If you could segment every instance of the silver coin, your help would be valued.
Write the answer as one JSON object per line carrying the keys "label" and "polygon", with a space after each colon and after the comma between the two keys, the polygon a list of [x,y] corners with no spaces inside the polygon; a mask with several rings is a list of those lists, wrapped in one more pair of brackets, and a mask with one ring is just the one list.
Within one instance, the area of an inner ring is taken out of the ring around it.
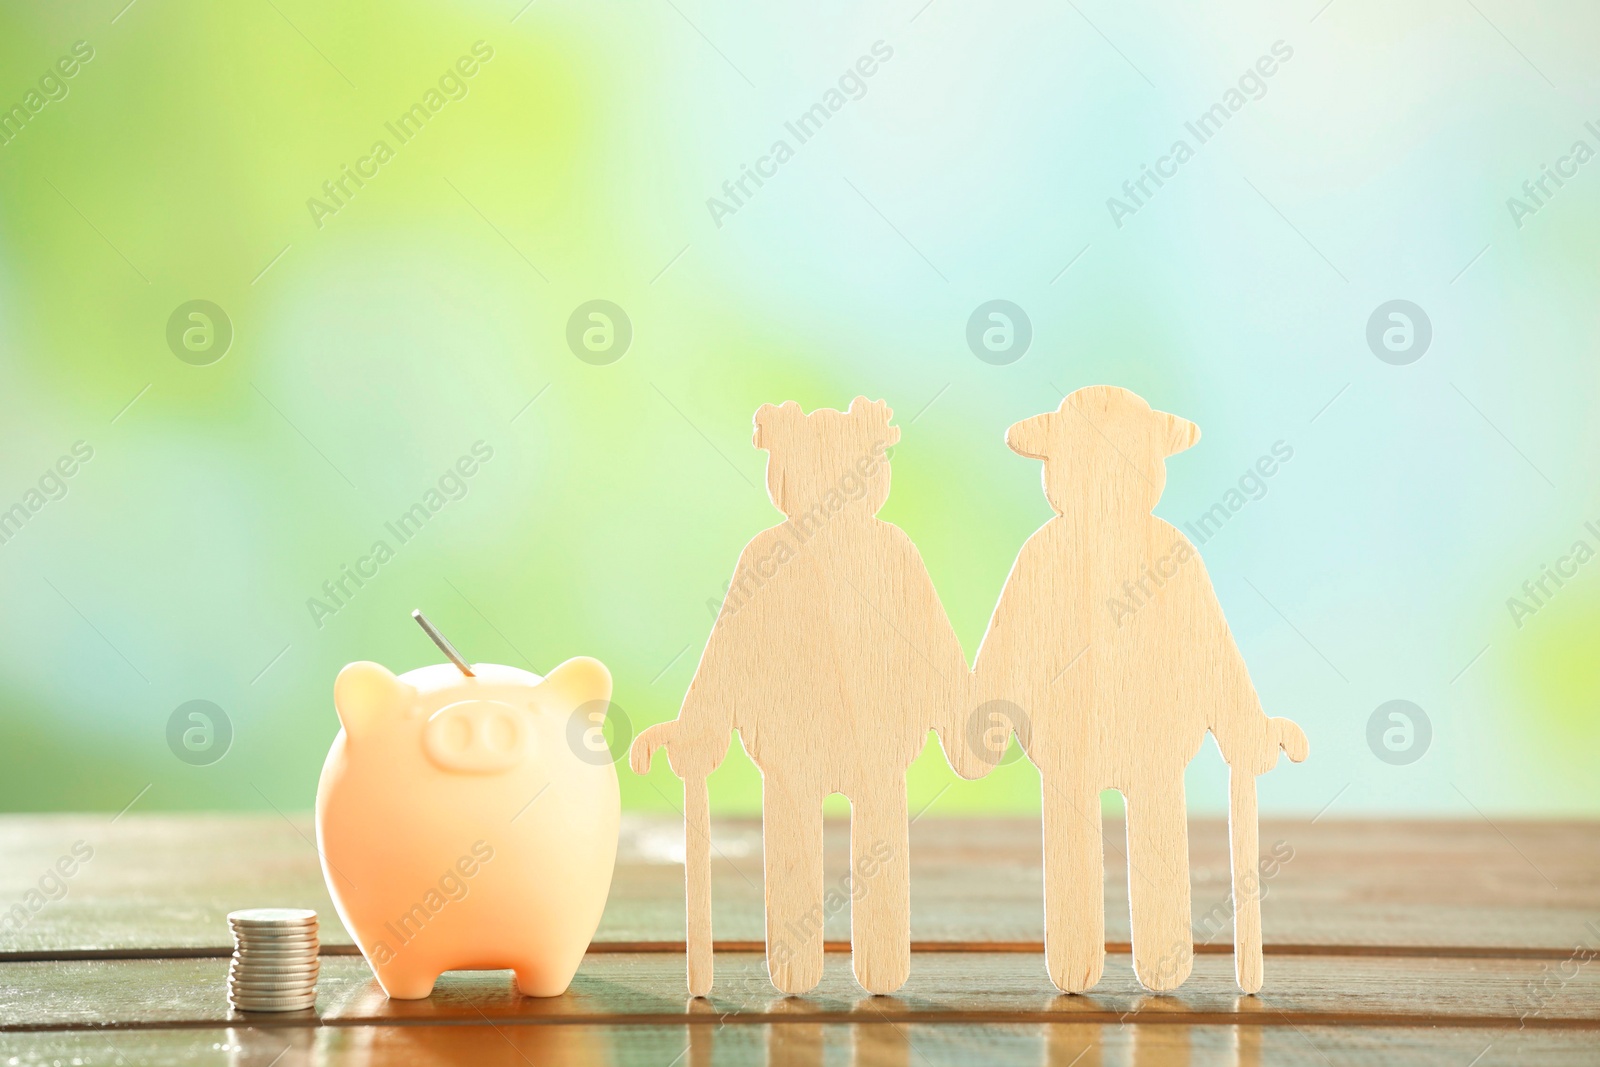
{"label": "silver coin", "polygon": [[231,927],[231,932],[236,939],[251,940],[272,940],[286,937],[295,938],[314,938],[318,936],[318,929],[315,925],[306,927],[284,928],[263,928]]}
{"label": "silver coin", "polygon": [[287,923],[265,924],[230,923],[230,929],[243,934],[252,934],[257,933],[268,934],[280,932],[311,932],[319,928],[319,924],[314,921],[307,923]]}
{"label": "silver coin", "polygon": [[230,982],[228,988],[230,995],[251,997],[280,998],[313,995],[316,991],[316,981],[311,981],[280,985],[271,983],[259,984],[250,984]]}
{"label": "silver coin", "polygon": [[229,989],[226,997],[235,1003],[243,1003],[247,1001],[253,1005],[288,1005],[317,1000],[317,989],[287,989],[277,992],[261,989]]}
{"label": "silver coin", "polygon": [[293,941],[261,942],[251,941],[235,944],[235,951],[248,951],[317,954],[320,949],[320,944],[315,941]]}
{"label": "silver coin", "polygon": [[226,972],[236,977],[273,977],[281,974],[299,976],[299,974],[315,974],[322,969],[313,963],[309,966],[233,966]]}
{"label": "silver coin", "polygon": [[231,971],[229,977],[231,981],[250,983],[254,984],[277,983],[290,984],[300,982],[314,982],[319,974],[314,969],[280,973],[259,972],[246,969]]}
{"label": "silver coin", "polygon": [[255,908],[238,910],[228,913],[227,918],[230,923],[242,925],[280,925],[288,923],[316,923],[318,914],[312,909],[286,908]]}
{"label": "silver coin", "polygon": [[315,983],[290,987],[277,987],[267,986],[259,987],[230,984],[228,990],[230,997],[286,999],[297,997],[314,996],[317,992]]}
{"label": "silver coin", "polygon": [[276,940],[288,938],[316,939],[318,935],[317,929],[313,927],[286,929],[247,928],[235,927],[231,929],[236,940]]}
{"label": "silver coin", "polygon": [[301,1001],[285,1002],[266,1002],[235,1000],[229,1002],[235,1010],[247,1012],[284,1012],[308,1010],[315,1007],[315,996]]}
{"label": "silver coin", "polygon": [[286,939],[319,940],[316,929],[288,931],[259,931],[234,929],[233,934],[234,939],[240,941],[276,941]]}
{"label": "silver coin", "polygon": [[248,1001],[254,1003],[282,1003],[314,1000],[317,992],[315,988],[280,990],[281,991],[263,990],[229,989],[229,1001]]}
{"label": "silver coin", "polygon": [[316,959],[271,959],[251,958],[242,960],[236,959],[230,963],[230,969],[234,972],[246,971],[268,973],[283,971],[317,971],[321,963]]}

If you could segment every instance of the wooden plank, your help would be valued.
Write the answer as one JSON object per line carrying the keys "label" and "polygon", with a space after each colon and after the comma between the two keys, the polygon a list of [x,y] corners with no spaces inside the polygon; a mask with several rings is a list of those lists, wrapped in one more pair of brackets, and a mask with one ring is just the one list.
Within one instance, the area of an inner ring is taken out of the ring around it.
{"label": "wooden plank", "polygon": [[[1553,970],[1540,962],[1372,958],[1327,959],[1296,957],[1268,961],[1262,997],[1240,997],[1228,957],[1200,957],[1192,980],[1173,996],[1149,996],[1134,980],[1128,956],[1112,956],[1101,984],[1087,996],[1059,996],[1046,976],[1043,956],[919,953],[905,989],[896,997],[870,997],[854,982],[847,956],[827,957],[822,982],[811,996],[787,999],[772,987],[761,955],[737,952],[719,957],[718,982],[709,1003],[691,1001],[684,988],[681,956],[621,953],[588,957],[566,996],[544,999],[519,997],[507,972],[455,972],[445,976],[427,1001],[388,1001],[359,958],[325,958],[319,988],[318,1015],[323,1023],[524,1022],[596,1022],[660,1025],[684,1021],[713,1027],[756,1022],[1072,1022],[1284,1026],[1458,1025],[1497,1028],[1600,1028],[1600,968],[1583,968],[1534,992]],[[0,1031],[219,1024],[228,1020],[223,959],[0,963]],[[315,1025],[318,1016],[250,1017],[256,1025]]]}
{"label": "wooden plank", "polygon": [[710,1067],[714,1061],[778,1067],[821,1067],[824,1063],[866,1067],[1097,1067],[1113,1064],[1153,1067],[1192,1064],[1210,1067],[1340,1067],[1375,1064],[1396,1067],[1514,1067],[1536,1062],[1546,1067],[1590,1067],[1594,1062],[1595,1035],[1580,1031],[1492,1031],[1440,1028],[1200,1027],[1062,1023],[980,1025],[868,1023],[847,1024],[754,1024],[740,1027],[592,1025],[363,1026],[307,1028],[241,1026],[127,1031],[0,1033],[0,1062],[80,1064],[225,1062],[238,1067],[301,1067],[341,1063],[423,1067],[455,1062],[482,1067],[613,1063]]}
{"label": "wooden plank", "polygon": [[[1282,947],[1497,949],[1562,957],[1586,937],[1600,891],[1600,822],[1342,822],[1327,816],[1317,822],[1265,820],[1262,832],[1263,857],[1292,854],[1264,884],[1263,930],[1269,956]],[[229,943],[224,916],[233,908],[268,904],[314,907],[322,914],[325,943],[349,946],[321,880],[309,817],[210,815],[128,815],[111,824],[105,816],[0,816],[0,916],[6,916],[78,840],[94,851],[62,885],[59,899],[45,900],[19,924],[0,920],[0,959],[30,954],[171,950],[225,951]],[[1030,951],[1042,939],[1041,834],[1037,819],[939,819],[929,815],[912,825],[912,937],[919,947],[957,942],[1016,945]],[[683,830],[678,816],[625,816],[616,877],[596,941],[633,949],[640,943],[682,944],[684,933]],[[747,820],[716,820],[713,832],[714,919],[719,936],[729,942],[757,942],[763,937],[760,824]],[[1191,827],[1196,939],[1227,952],[1231,938],[1229,848],[1224,820],[1195,820]],[[1121,826],[1111,822],[1106,830],[1107,940],[1126,946],[1128,910]],[[826,835],[828,885],[836,885],[848,862],[847,828],[831,822]],[[838,944],[848,939],[849,908],[841,906],[827,914],[825,937]]]}

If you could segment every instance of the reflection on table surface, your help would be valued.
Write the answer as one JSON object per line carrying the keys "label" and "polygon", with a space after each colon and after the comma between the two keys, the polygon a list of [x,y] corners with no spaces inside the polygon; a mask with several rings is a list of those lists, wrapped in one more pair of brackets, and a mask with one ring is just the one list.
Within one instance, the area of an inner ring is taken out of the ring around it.
{"label": "reflection on table surface", "polygon": [[[1083,1067],[1125,1063],[1137,1067],[1182,1067],[1191,1063],[1253,1067],[1261,1062],[1262,1027],[1223,1025],[1204,1027],[1156,1024],[1012,1023],[906,1023],[887,1020],[861,1023],[740,1022],[691,1006],[685,1025],[621,1025],[597,1023],[499,1024],[278,1028],[230,1027],[224,1044],[232,1067],[289,1067],[327,1064],[423,1066],[462,1063],[499,1067],[556,1064],[650,1064],[665,1067],[717,1067],[724,1064],[750,1064],[771,1067],[936,1067],[973,1064]],[[885,1011],[897,1009],[894,998],[874,998],[874,1005]],[[787,1002],[779,1001],[771,1009],[781,1015]]]}

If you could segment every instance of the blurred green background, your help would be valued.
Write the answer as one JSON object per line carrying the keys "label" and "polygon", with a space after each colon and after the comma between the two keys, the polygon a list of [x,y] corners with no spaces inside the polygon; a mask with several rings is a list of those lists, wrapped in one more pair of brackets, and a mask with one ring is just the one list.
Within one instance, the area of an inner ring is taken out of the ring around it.
{"label": "blurred green background", "polygon": [[[690,0],[621,3],[108,2],[8,6],[0,16],[0,107],[13,110],[0,155],[0,510],[22,507],[0,551],[0,809],[308,809],[335,724],[330,684],[344,662],[375,658],[398,672],[439,660],[407,614],[421,606],[470,658],[545,670],[575,653],[604,659],[633,728],[675,715],[741,545],[775,520],[749,421],[762,402],[843,407],[857,393],[889,401],[903,430],[886,517],[914,537],[970,656],[1021,541],[1048,516],[1036,465],[1005,449],[1004,429],[1086,383],[1122,384],[1203,427],[1200,446],[1172,460],[1160,514],[1181,525],[1208,511],[1280,440],[1294,453],[1201,549],[1267,708],[1305,726],[1313,759],[1261,779],[1268,812],[1589,813],[1599,810],[1600,564],[1582,565],[1519,620],[1506,602],[1581,539],[1600,548],[1595,423],[1600,163],[1576,161],[1575,141],[1600,150],[1600,13],[1592,4],[1271,2],[747,5]],[[1037,808],[1038,776],[1021,760],[978,783],[956,782],[933,745],[911,771],[912,809],[946,813]],[[1026,355],[1000,366],[977,358],[965,339],[973,309],[994,298],[1019,304],[1033,327]],[[1433,335],[1420,360],[1391,366],[1367,344],[1368,318],[1396,298],[1421,307]],[[566,342],[574,309],[599,298],[624,309],[633,337],[618,361],[587,363]],[[233,734],[221,760],[186,763],[167,744],[173,710],[194,699],[221,707]],[[1409,763],[1381,757],[1367,735],[1374,708],[1400,698],[1424,709],[1432,736]],[[493,456],[403,545],[387,529],[480,441]],[[195,353],[168,343],[169,319],[196,299],[220,307],[233,336]],[[804,143],[787,129],[880,42],[889,54]],[[394,556],[331,616],[307,605],[382,538]],[[739,753],[712,780],[722,811],[756,810],[760,776]],[[664,809],[680,795],[662,760],[649,779],[621,770],[625,805]],[[1191,768],[1191,807],[1223,810],[1226,772],[1210,744]],[[1122,190],[1182,138],[1195,153],[1136,203]],[[1242,84],[1241,104],[1202,145],[1187,126]],[[772,175],[728,212],[707,203],[758,163]],[[428,121],[405,139],[388,127],[420,102]],[[368,172],[335,200],[323,188],[350,167]],[[1274,74],[1240,82],[1278,44]],[[778,168],[760,162],[782,138],[794,151]]]}

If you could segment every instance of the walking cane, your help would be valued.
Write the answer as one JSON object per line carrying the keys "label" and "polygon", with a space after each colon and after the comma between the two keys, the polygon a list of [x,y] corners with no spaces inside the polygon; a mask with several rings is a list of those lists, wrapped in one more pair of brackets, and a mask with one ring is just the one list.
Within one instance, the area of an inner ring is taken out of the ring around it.
{"label": "walking cane", "polygon": [[706,778],[690,773],[684,780],[686,906],[686,945],[688,988],[692,997],[708,997],[713,980],[713,939],[712,934],[709,803]]}
{"label": "walking cane", "polygon": [[1248,769],[1235,767],[1230,771],[1230,829],[1233,875],[1235,958],[1236,977],[1241,990],[1247,994],[1257,994],[1263,983],[1263,958],[1260,905],[1258,812],[1255,775]]}
{"label": "walking cane", "polygon": [[[713,976],[711,910],[710,829],[708,793],[706,775],[685,767],[683,776],[684,800],[687,980],[691,997],[707,997],[711,989]],[[630,747],[630,763],[636,774],[648,773],[655,749],[676,729],[676,723],[656,724],[642,732]]]}
{"label": "walking cane", "polygon": [[[1230,766],[1230,826],[1235,914],[1235,964],[1238,983],[1244,994],[1256,994],[1263,984],[1263,954],[1260,904],[1259,831],[1256,778],[1248,768]],[[1274,759],[1279,748],[1293,762],[1302,762],[1308,757],[1308,743],[1302,729],[1286,718],[1271,718],[1268,724]]]}

